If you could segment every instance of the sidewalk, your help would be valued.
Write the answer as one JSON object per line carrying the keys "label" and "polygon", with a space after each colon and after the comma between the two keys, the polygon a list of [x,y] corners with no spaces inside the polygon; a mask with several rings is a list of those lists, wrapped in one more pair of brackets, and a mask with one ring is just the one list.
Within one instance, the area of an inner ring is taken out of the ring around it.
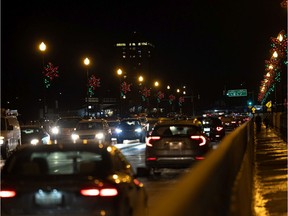
{"label": "sidewalk", "polygon": [[280,138],[273,129],[266,129],[264,125],[262,125],[261,132],[255,133],[255,163],[254,190],[254,216],[288,216],[287,209],[287,195],[288,197],[287,188],[288,173],[287,164],[287,143]]}

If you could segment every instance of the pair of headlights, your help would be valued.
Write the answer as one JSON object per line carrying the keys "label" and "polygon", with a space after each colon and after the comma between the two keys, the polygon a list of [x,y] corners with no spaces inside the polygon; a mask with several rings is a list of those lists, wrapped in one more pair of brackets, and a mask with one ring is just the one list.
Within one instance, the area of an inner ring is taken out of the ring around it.
{"label": "pair of headlights", "polygon": [[[96,133],[95,135],[95,139],[100,140],[104,139],[105,135],[102,133]],[[74,133],[74,134],[71,135],[72,140],[76,141],[77,140],[81,137],[79,135]]]}

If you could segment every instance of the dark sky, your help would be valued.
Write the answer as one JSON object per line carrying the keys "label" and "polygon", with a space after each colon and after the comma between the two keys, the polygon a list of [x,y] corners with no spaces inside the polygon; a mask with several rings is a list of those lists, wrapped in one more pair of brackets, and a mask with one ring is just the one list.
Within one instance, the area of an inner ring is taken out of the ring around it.
{"label": "dark sky", "polygon": [[61,92],[67,103],[82,97],[85,92],[85,69],[82,63],[83,56],[91,56],[93,63],[91,70],[101,78],[101,84],[102,88],[108,89],[110,85],[118,85],[114,70],[116,66],[113,60],[113,47],[115,43],[125,39],[135,30],[156,46],[154,55],[156,64],[154,74],[166,83],[172,83],[176,86],[187,85],[192,91],[200,93],[202,100],[213,101],[221,97],[223,89],[246,88],[250,91],[254,91],[256,97],[264,71],[264,61],[270,58],[270,37],[276,37],[281,30],[287,28],[287,10],[280,6],[281,0],[221,0],[151,1],[129,1],[119,0],[115,1],[61,0],[49,0],[27,1],[3,0],[1,4],[1,99],[2,107],[6,106],[7,100],[12,101],[17,97],[22,109],[32,106],[35,98],[40,97],[43,87],[41,70],[42,56],[37,47],[41,41],[45,41],[48,48],[45,54],[45,61],[49,61],[58,66],[60,75],[49,93],[54,94]]}

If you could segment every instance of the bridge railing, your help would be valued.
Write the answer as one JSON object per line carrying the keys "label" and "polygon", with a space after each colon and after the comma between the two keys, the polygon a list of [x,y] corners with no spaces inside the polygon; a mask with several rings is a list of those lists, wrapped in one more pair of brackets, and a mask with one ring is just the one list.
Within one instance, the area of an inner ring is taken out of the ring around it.
{"label": "bridge railing", "polygon": [[233,215],[238,216],[242,215],[249,216],[252,212],[253,169],[254,141],[254,132],[253,121],[249,121],[238,128],[230,134],[225,137],[217,149],[210,152],[204,160],[197,164],[177,182],[172,191],[159,195],[158,201],[151,206],[149,216],[157,216],[161,215],[170,216],[205,216],[218,216]]}

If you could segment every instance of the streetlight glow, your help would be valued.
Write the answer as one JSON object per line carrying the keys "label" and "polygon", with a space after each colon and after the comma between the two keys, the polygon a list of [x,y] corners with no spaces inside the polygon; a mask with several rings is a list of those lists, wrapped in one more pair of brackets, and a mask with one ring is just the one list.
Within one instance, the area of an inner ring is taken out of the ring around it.
{"label": "streetlight glow", "polygon": [[140,82],[143,82],[144,80],[143,76],[140,75],[138,78],[139,83]]}
{"label": "streetlight glow", "polygon": [[84,62],[84,63],[87,67],[90,63],[90,62],[89,58],[86,57],[83,62]]}
{"label": "streetlight glow", "polygon": [[123,73],[123,72],[120,68],[117,70],[117,73],[120,77]]}
{"label": "streetlight glow", "polygon": [[44,52],[46,50],[46,46],[44,42],[42,42],[39,46],[40,51]]}
{"label": "streetlight glow", "polygon": [[276,58],[278,57],[278,54],[276,50],[273,54],[273,57]]}
{"label": "streetlight glow", "polygon": [[158,87],[159,86],[159,82],[157,81],[155,81],[154,84],[155,87]]}

